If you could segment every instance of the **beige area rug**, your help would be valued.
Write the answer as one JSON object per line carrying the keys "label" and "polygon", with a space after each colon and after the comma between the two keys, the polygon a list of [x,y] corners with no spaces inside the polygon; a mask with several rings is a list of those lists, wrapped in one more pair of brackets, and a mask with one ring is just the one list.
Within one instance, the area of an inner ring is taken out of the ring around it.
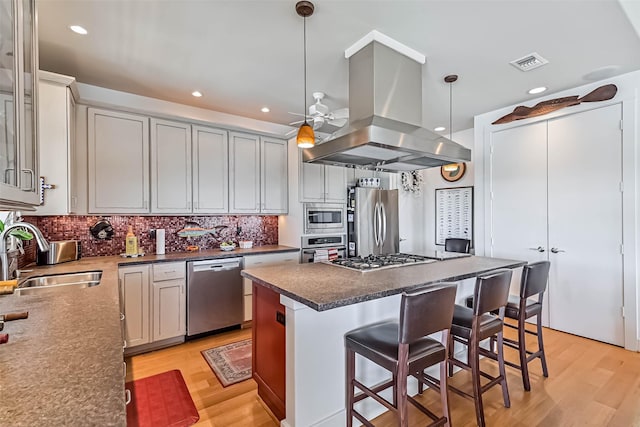
{"label": "beige area rug", "polygon": [[224,387],[249,379],[252,375],[252,360],[251,356],[252,346],[252,342],[250,338],[245,340],[201,351],[203,356],[221,383]]}

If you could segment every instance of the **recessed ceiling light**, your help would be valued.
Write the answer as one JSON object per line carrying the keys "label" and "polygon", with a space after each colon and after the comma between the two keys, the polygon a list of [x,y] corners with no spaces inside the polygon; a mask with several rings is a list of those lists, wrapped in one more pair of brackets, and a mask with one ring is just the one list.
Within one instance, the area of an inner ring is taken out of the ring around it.
{"label": "recessed ceiling light", "polygon": [[531,94],[538,94],[543,92],[547,90],[547,87],[541,86],[542,87],[537,87],[529,90],[528,93]]}
{"label": "recessed ceiling light", "polygon": [[262,107],[261,110],[263,113],[267,113],[271,111],[270,110],[268,107]]}
{"label": "recessed ceiling light", "polygon": [[440,126],[435,128],[434,127],[434,131],[439,132],[446,130],[446,128],[442,126]]}
{"label": "recessed ceiling light", "polygon": [[74,32],[78,34],[84,35],[88,34],[88,31],[84,28],[82,26],[76,25],[71,25],[69,28]]}
{"label": "recessed ceiling light", "polygon": [[202,93],[198,91],[194,91],[193,93],[192,91],[192,95],[195,97],[202,97]]}

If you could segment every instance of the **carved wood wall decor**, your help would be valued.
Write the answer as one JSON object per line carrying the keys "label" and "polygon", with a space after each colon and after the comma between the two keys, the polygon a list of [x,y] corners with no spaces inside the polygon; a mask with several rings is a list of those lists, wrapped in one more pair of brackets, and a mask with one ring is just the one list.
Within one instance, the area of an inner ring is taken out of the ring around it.
{"label": "carved wood wall decor", "polygon": [[558,98],[541,102],[532,107],[520,106],[516,107],[513,112],[502,117],[492,123],[493,125],[507,123],[518,120],[539,116],[553,112],[566,107],[577,105],[583,102],[596,102],[608,100],[613,98],[617,92],[617,86],[613,84],[609,84],[597,88],[580,99],[578,95]]}

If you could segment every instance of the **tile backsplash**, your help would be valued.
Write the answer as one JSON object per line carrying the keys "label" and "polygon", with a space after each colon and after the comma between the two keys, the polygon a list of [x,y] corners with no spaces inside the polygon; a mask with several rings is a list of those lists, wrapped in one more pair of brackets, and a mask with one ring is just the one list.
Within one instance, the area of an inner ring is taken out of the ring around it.
{"label": "tile backsplash", "polygon": [[[157,229],[166,229],[166,253],[184,252],[189,245],[196,245],[203,249],[217,248],[222,240],[252,240],[255,246],[278,244],[278,216],[130,216],[112,215],[110,216],[25,216],[24,220],[37,226],[42,232],[45,238],[50,241],[65,240],[80,240],[82,244],[82,257],[116,255],[125,252],[125,238],[129,224],[138,238],[138,245],[146,253],[155,253],[155,239],[151,237],[149,231]],[[185,227],[187,221],[197,222],[202,228],[209,229],[219,225],[224,225],[228,228],[221,229],[218,234],[210,234],[200,237],[181,238],[176,233]],[[114,235],[111,240],[100,240],[93,237],[88,229],[102,218],[106,219],[113,225]],[[23,266],[35,260],[35,242],[28,242],[25,246],[25,256],[21,257],[20,265]]]}

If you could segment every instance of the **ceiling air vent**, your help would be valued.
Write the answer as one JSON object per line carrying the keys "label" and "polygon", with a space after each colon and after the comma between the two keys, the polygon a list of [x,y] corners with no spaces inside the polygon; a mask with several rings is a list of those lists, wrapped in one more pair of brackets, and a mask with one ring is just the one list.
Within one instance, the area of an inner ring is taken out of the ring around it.
{"label": "ceiling air vent", "polygon": [[535,52],[530,54],[516,60],[510,62],[510,64],[522,71],[529,71],[539,67],[550,62]]}

